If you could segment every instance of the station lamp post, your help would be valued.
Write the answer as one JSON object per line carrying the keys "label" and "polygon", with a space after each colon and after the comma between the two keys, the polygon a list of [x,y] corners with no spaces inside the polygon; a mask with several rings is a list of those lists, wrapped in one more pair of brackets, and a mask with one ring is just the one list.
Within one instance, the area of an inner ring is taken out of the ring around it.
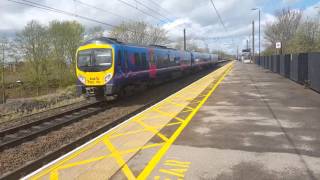
{"label": "station lamp post", "polygon": [[258,10],[259,14],[259,62],[260,60],[261,46],[261,40],[260,42],[261,34],[261,9],[259,8],[253,8],[250,10],[256,11],[254,10]]}

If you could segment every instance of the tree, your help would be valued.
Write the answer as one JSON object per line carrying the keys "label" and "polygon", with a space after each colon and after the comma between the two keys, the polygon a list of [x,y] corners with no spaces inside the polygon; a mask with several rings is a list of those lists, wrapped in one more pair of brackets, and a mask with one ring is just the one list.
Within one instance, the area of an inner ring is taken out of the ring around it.
{"label": "tree", "polygon": [[143,45],[148,45],[152,44],[157,45],[163,45],[168,43],[167,32],[161,28],[150,25],[144,22],[123,22],[118,26],[112,29],[109,35],[111,37],[115,38],[120,41],[122,42],[129,43],[133,43]]}
{"label": "tree", "polygon": [[[75,75],[74,71],[75,65],[75,58],[76,50],[83,39],[84,30],[83,26],[78,23],[74,21],[66,21],[62,22],[58,21],[51,21],[49,26],[48,31],[50,37],[51,57],[54,61],[55,71],[52,72],[55,73],[55,78],[59,79],[59,87],[63,86],[69,81],[74,79]],[[70,70],[67,68],[70,67]]]}
{"label": "tree", "polygon": [[88,39],[86,40],[96,38],[103,37],[104,31],[104,29],[100,26],[96,26],[94,27],[89,29],[85,39]]}
{"label": "tree", "polygon": [[292,47],[295,52],[306,52],[319,51],[320,49],[319,42],[320,44],[320,26],[318,21],[310,19],[308,19],[301,23],[301,24],[298,29],[295,37],[290,42]]}
{"label": "tree", "polygon": [[[186,45],[186,50],[189,51],[199,52],[208,53],[210,52],[210,49],[209,49],[207,44],[204,44],[207,46],[203,48],[200,48],[196,42],[197,41],[191,40],[187,40]],[[184,50],[184,40],[183,38],[179,38],[177,41],[177,43],[175,43],[174,47],[175,49]]]}
{"label": "tree", "polygon": [[76,66],[76,52],[81,42],[83,41],[85,29],[84,28],[81,24],[75,21],[66,21],[64,25],[66,33],[66,38],[67,36],[66,43],[66,56],[68,60],[68,64],[70,65],[70,70],[73,80],[76,78],[75,70]]}
{"label": "tree", "polygon": [[65,77],[68,72],[66,60],[67,57],[66,52],[67,35],[66,30],[62,22],[57,21],[53,21],[51,22],[50,22],[48,31],[50,35],[51,53],[50,52],[52,60],[56,63],[53,63],[55,67],[56,70],[53,78],[58,79],[59,81],[59,87],[63,86]]}
{"label": "tree", "polygon": [[286,9],[282,9],[281,11],[277,12],[276,19],[276,21],[272,23],[267,24],[266,27],[265,33],[265,38],[269,46],[275,46],[275,43],[279,41],[282,42],[283,51],[285,52],[289,52],[291,48],[287,46],[289,42],[295,35],[301,21],[302,13],[301,11]]}
{"label": "tree", "polygon": [[0,39],[0,48],[1,54],[0,52],[1,56],[1,65],[0,63],[1,67],[0,66],[1,70],[0,72],[1,81],[1,100],[0,102],[2,103],[6,103],[6,96],[5,87],[6,89],[5,84],[5,58],[8,44],[8,40],[4,37]]}
{"label": "tree", "polygon": [[32,83],[37,90],[37,94],[39,96],[40,88],[45,85],[48,89],[49,73],[48,69],[49,47],[49,39],[46,27],[42,26],[39,22],[33,20],[28,23],[21,33],[17,37],[17,41],[25,57],[28,68],[26,70],[26,75]]}

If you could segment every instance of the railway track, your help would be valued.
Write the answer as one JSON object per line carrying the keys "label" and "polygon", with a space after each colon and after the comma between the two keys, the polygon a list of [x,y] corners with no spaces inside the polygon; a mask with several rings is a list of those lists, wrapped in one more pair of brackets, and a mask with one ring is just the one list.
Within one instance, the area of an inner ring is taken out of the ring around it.
{"label": "railway track", "polygon": [[[120,116],[113,120],[100,125],[99,128],[92,131],[90,131],[83,136],[81,136],[61,146],[53,151],[50,151],[44,154],[45,155],[37,156],[40,158],[29,161],[15,169],[1,175],[0,176],[0,180],[5,179],[18,179],[31,172],[41,167],[49,162],[54,160],[72,150],[78,147],[104,132],[105,132],[147,108],[158,102],[169,95],[165,93],[155,97],[151,100],[149,100],[137,109],[125,115]],[[107,109],[114,105],[116,102],[112,102],[107,105],[103,106],[100,103],[94,103],[85,107],[80,108],[73,110],[54,116],[54,118],[51,118],[53,129],[49,127],[50,123],[46,122],[40,123],[37,125],[32,125],[26,128],[21,127],[19,131],[15,131],[15,133],[2,133],[5,131],[0,131],[0,152],[10,147],[10,146],[2,146],[2,141],[3,137],[7,138],[11,136],[17,136],[20,132],[22,135],[26,133],[30,135],[29,141],[34,138],[52,131],[72,123],[78,121],[83,118],[90,116]],[[32,132],[24,132],[25,128],[27,131],[31,131],[30,127],[35,127],[31,129],[35,129],[38,126],[42,126],[43,124],[42,133],[40,132],[36,135],[32,135]],[[21,142],[13,143],[11,146],[11,148],[29,140],[25,139],[23,140],[18,140]],[[221,62],[220,65],[221,66],[226,62]],[[66,123],[62,123],[62,121],[66,121]],[[176,91],[175,89],[172,93]],[[83,111],[87,111],[86,113]]]}
{"label": "railway track", "polygon": [[[13,112],[5,114],[0,114],[0,118],[9,118],[9,119],[8,119],[4,121],[0,122],[0,129],[1,127],[1,126],[9,122],[9,121],[13,122],[12,121],[16,122],[19,121],[23,121],[31,119],[38,119],[45,116],[51,112],[59,111],[63,110],[68,110],[74,108],[73,106],[78,105],[80,106],[83,105],[87,104],[87,100],[83,100],[81,101],[72,103],[56,107],[45,110],[42,110],[38,112],[29,114],[23,115],[19,117],[10,119],[10,115],[11,116],[15,115],[18,112]],[[1,128],[0,130],[2,130]]]}
{"label": "railway track", "polygon": [[[133,116],[141,112],[147,108],[158,102],[164,98],[165,97],[161,96],[153,100],[132,112],[117,119],[111,122],[105,124],[98,129],[82,137],[81,137],[74,141],[61,147],[60,148],[45,155],[34,161],[32,161],[17,169],[8,173],[2,175],[2,177],[0,174],[0,180],[13,179],[18,179],[22,177],[28,173],[33,171],[41,167],[42,165],[47,163],[74,149],[74,148],[78,147],[83,144],[104,132],[111,129],[112,128],[123,122]],[[102,109],[106,109],[106,107],[104,108],[99,107],[102,111]]]}
{"label": "railway track", "polygon": [[92,102],[94,103],[89,103],[81,106],[81,107],[71,109],[61,113],[53,115],[28,123],[27,123],[14,127],[0,131],[0,152],[6,149],[14,147],[31,140],[39,136],[47,133],[67,125],[73,123],[82,119],[98,113],[102,111],[108,107],[106,106],[102,106],[103,102]]}

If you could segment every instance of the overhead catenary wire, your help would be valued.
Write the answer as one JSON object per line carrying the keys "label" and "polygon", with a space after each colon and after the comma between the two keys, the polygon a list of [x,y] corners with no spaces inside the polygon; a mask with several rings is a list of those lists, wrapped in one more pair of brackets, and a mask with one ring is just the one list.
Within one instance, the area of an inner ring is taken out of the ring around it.
{"label": "overhead catenary wire", "polygon": [[133,5],[123,0],[117,0],[120,2],[128,6],[129,7],[130,7],[137,10],[146,15],[154,18],[155,19],[156,19],[164,23],[168,23],[162,19],[155,16],[137,7],[136,7]]}
{"label": "overhead catenary wire", "polygon": [[163,15],[156,10],[152,8],[151,8],[138,0],[135,0],[135,2],[137,2],[139,4],[152,12],[153,12],[159,15],[159,16],[164,18],[169,21],[173,21],[171,19]]}
{"label": "overhead catenary wire", "polygon": [[[91,5],[92,4],[85,3],[79,0],[74,0],[74,2],[76,2],[85,6],[98,10],[104,12],[112,12],[105,9],[95,6]],[[113,15],[123,18],[130,19],[132,21],[136,21],[133,19],[124,17],[124,16],[119,15],[115,13],[113,13]],[[139,1],[135,0],[137,2],[142,5],[146,7],[149,7],[145,5]],[[155,11],[157,11],[151,8],[149,8],[150,10]],[[180,25],[179,24],[176,28],[180,28],[178,26],[182,26]],[[173,20],[168,19],[171,21]]]}
{"label": "overhead catenary wire", "polygon": [[[21,1],[15,0],[6,0],[12,2],[19,4],[28,6],[33,7],[44,10],[53,12],[62,14],[79,18],[85,20],[93,22],[107,26],[115,28],[119,28],[119,26],[113,25],[109,23],[101,22],[103,21],[98,20],[88,17],[80,15],[66,11],[62,10],[38,3],[32,1],[26,0],[19,0]],[[154,37],[156,36],[149,35],[142,32],[137,32],[133,30],[126,28],[124,29],[132,33],[136,33],[145,35],[149,37]],[[170,42],[174,42],[169,40],[168,40]]]}
{"label": "overhead catenary wire", "polygon": [[[221,24],[226,32],[228,32],[228,30],[226,26],[225,27],[225,23],[224,23],[220,14],[213,1],[214,0],[210,0],[211,3],[216,13]],[[234,41],[233,36],[231,40],[233,45],[234,45]]]}
{"label": "overhead catenary wire", "polygon": [[150,2],[161,9],[167,13],[172,13],[167,10],[163,8],[162,7],[160,4],[152,0],[148,0],[148,2]]}
{"label": "overhead catenary wire", "polygon": [[211,3],[217,15],[220,22],[225,30],[227,31],[227,29],[221,17],[221,16],[214,3],[213,0],[210,0]]}
{"label": "overhead catenary wire", "polygon": [[104,12],[111,14],[118,17],[132,21],[134,21],[134,19],[128,17],[124,17],[124,16],[118,14],[111,11],[109,11],[105,9],[103,9],[99,7],[83,2],[79,0],[75,0],[73,1],[84,6],[88,7]]}

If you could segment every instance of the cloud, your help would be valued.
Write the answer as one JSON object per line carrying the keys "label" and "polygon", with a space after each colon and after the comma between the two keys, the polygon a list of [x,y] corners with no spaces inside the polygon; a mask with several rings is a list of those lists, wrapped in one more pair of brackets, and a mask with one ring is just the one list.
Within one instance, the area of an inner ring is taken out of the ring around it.
{"label": "cloud", "polygon": [[302,0],[283,0],[281,1],[285,4],[294,4],[299,2]]}
{"label": "cloud", "polygon": [[[252,20],[256,20],[256,30],[258,30],[258,12],[250,10],[254,7],[261,7],[263,10],[263,1],[249,0],[222,0],[224,1],[213,0],[228,30],[224,30],[209,0],[183,0],[161,0],[155,1],[162,6],[160,7],[148,0],[138,0],[154,10],[152,12],[141,5],[137,4],[135,0],[124,0],[141,10],[158,17],[157,19],[143,13],[124,4],[117,0],[93,0],[89,1],[81,0],[81,1],[95,6],[105,11],[90,8],[77,2],[77,0],[72,1],[58,0],[31,0],[33,1],[73,13],[92,18],[111,24],[117,25],[123,21],[134,20],[142,20],[152,24],[160,26],[167,30],[171,40],[176,40],[182,37],[182,30],[186,27],[187,35],[187,39],[193,40],[203,47],[206,43],[212,49],[221,49],[234,53],[238,45],[240,49],[245,47],[246,41],[249,37],[251,33],[251,24]],[[101,24],[95,23],[77,18],[51,12],[17,4],[7,1],[0,0],[0,33],[11,33],[19,31],[25,26],[27,22],[33,19],[37,20],[43,24],[48,24],[48,22],[55,19],[62,20],[76,20],[88,27],[96,26]],[[274,16],[267,12],[262,11],[261,18],[261,33],[264,29],[264,25],[268,22],[274,21]],[[162,16],[166,16],[170,21],[165,23],[158,20],[162,18],[155,11],[160,12]],[[298,0],[282,0],[288,3]],[[111,27],[100,25],[109,30]],[[314,14],[313,10],[306,11]]]}

